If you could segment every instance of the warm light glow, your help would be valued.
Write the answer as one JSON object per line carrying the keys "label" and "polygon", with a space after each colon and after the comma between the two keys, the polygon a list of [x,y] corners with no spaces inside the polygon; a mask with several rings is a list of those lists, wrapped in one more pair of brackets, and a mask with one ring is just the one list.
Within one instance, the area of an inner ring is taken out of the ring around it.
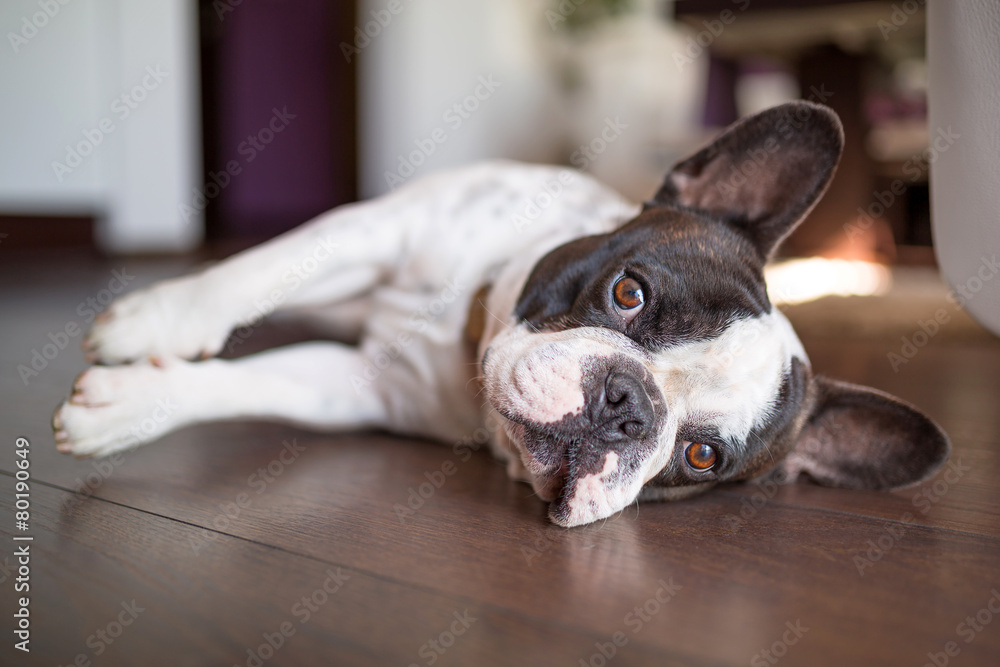
{"label": "warm light glow", "polygon": [[815,257],[811,258],[789,260],[772,264],[765,268],[765,276],[771,301],[776,305],[805,303],[827,296],[875,296],[885,294],[892,286],[891,272],[885,265],[869,262]]}

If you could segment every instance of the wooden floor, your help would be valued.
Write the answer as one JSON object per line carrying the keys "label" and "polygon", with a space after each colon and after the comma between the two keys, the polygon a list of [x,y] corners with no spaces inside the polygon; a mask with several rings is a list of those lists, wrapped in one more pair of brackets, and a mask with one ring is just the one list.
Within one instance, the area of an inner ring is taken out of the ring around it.
{"label": "wooden floor", "polygon": [[[947,474],[914,489],[889,494],[832,490],[801,483],[776,490],[750,485],[726,487],[686,502],[635,507],[595,525],[567,530],[547,524],[544,505],[483,451],[464,460],[451,447],[377,434],[326,436],[268,424],[228,424],[191,428],[113,460],[79,461],[56,453],[49,426],[50,414],[84,366],[76,337],[25,384],[16,371],[71,323],[84,324],[87,298],[99,298],[117,270],[127,273],[130,289],[184,269],[184,262],[122,260],[108,264],[74,255],[15,256],[0,249],[0,422],[2,429],[0,551],[4,627],[9,629],[15,608],[16,546],[30,544],[30,653],[15,651],[11,630],[3,632],[0,665],[773,665],[998,665],[1000,656],[1000,342],[985,336],[935,338],[895,373],[886,358],[902,344],[898,337],[854,339],[813,330],[804,341],[817,370],[887,390],[925,408],[951,434],[956,448]],[[20,435],[30,440],[30,529],[14,531],[15,440]],[[262,329],[246,342],[247,351],[276,333]],[[32,542],[13,542],[12,534],[34,537]]]}

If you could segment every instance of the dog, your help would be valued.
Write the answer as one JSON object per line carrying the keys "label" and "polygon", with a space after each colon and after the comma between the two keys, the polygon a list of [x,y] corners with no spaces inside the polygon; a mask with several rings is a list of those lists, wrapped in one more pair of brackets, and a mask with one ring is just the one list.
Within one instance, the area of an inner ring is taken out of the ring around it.
{"label": "dog", "polygon": [[[558,526],[577,526],[613,515],[636,501],[681,499],[720,484],[780,472],[789,481],[802,474],[823,485],[860,489],[895,489],[927,479],[946,461],[951,447],[943,430],[919,410],[883,392],[815,375],[791,324],[769,301],[762,268],[780,243],[813,208],[834,174],[843,146],[842,124],[830,108],[795,101],[744,118],[672,170],[650,201],[636,206],[592,179],[564,168],[494,162],[429,176],[375,200],[339,207],[277,238],[192,275],[161,283],[118,299],[96,320],[84,344],[91,366],[52,419],[59,451],[80,456],[101,456],[147,442],[184,425],[223,419],[272,419],[324,431],[376,428],[455,443],[490,424],[490,450],[505,463],[510,477],[529,482]],[[305,342],[231,360],[215,359],[233,330],[276,308],[317,310],[360,333],[359,343]]]}

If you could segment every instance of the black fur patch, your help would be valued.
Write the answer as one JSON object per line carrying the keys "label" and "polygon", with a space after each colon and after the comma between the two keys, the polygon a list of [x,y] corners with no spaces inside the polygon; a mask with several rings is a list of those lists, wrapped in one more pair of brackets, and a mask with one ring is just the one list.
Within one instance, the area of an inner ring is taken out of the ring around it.
{"label": "black fur patch", "polygon": [[[800,416],[805,406],[811,374],[807,365],[794,356],[766,420],[752,429],[745,442],[729,442],[721,438],[714,426],[696,423],[682,424],[678,430],[677,443],[669,462],[660,473],[644,485],[650,488],[684,486],[742,480],[752,478],[775,467],[783,460],[795,445],[801,423]],[[683,441],[708,444],[716,448],[721,461],[709,471],[697,471],[688,466],[685,459]]]}
{"label": "black fur patch", "polygon": [[[650,352],[691,341],[716,337],[734,320],[767,314],[771,309],[763,279],[762,260],[748,239],[724,223],[686,211],[652,207],[615,233],[582,238],[553,250],[538,263],[526,282],[514,315],[541,331],[554,331],[586,326],[603,327],[619,331]],[[618,278],[627,275],[641,283],[646,302],[638,316],[627,324],[613,307],[612,288]]]}

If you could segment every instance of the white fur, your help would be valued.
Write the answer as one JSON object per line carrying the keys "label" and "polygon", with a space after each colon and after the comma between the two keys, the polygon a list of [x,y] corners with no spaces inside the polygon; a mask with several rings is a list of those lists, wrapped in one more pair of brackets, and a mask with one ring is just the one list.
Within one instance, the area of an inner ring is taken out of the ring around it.
{"label": "white fur", "polygon": [[[617,473],[618,458],[609,454],[602,472],[579,481],[572,500],[570,525],[585,523],[622,509],[671,457],[679,424],[692,415],[713,422],[725,437],[741,438],[765,416],[792,354],[806,358],[787,322],[778,312],[759,321],[736,322],[716,340],[681,345],[652,356],[618,333],[593,327],[540,335],[513,323],[512,312],[529,272],[547,251],[580,236],[611,231],[636,215],[639,209],[584,175],[557,168],[491,163],[425,179],[378,200],[338,208],[297,229],[197,274],[162,283],[120,299],[96,322],[86,342],[93,359],[112,366],[91,368],[78,379],[72,398],[58,409],[53,421],[60,450],[77,455],[104,455],[153,440],[180,426],[219,419],[268,418],[326,430],[378,427],[456,442],[484,424],[483,408],[547,424],[583,409],[581,358],[623,352],[639,358],[654,376],[669,414],[655,450],[629,479]],[[232,361],[184,361],[218,353],[232,329],[280,308],[329,308],[338,314],[355,312],[347,327],[364,332],[358,347],[320,342],[283,348]],[[491,445],[515,477],[529,477],[541,497],[553,500],[552,469],[534,460],[522,445],[523,430],[504,420]],[[475,293],[489,284],[488,317],[479,353],[491,349],[485,380],[492,406],[469,390],[478,368],[466,357],[463,330]]]}
{"label": "white fur", "polygon": [[591,522],[597,518],[613,514],[632,502],[638,492],[632,493],[631,485],[610,486],[607,479],[618,469],[619,457],[616,452],[611,451],[606,454],[602,472],[584,476],[577,482],[574,495],[569,504],[570,511],[567,525],[579,525]]}
{"label": "white fur", "polygon": [[594,355],[606,355],[631,342],[608,330],[590,327],[547,333],[534,333],[525,325],[511,325],[493,339],[485,374],[488,395],[501,397],[502,409],[509,415],[536,423],[550,423],[559,421],[568,414],[578,413],[585,402],[582,386],[582,359]]}
{"label": "white fur", "polygon": [[[507,320],[528,270],[546,251],[581,235],[610,231],[636,214],[637,208],[589,177],[564,169],[494,162],[428,177],[377,200],[340,207],[267,243],[233,257],[201,273],[162,283],[117,300],[94,325],[87,340],[92,360],[118,366],[91,369],[78,380],[74,396],[58,409],[53,421],[60,450],[78,455],[101,455],[153,440],[182,425],[220,419],[261,417],[292,422],[315,429],[340,430],[366,425],[453,441],[468,436],[483,424],[482,401],[467,389],[477,370],[464,353],[463,331],[473,297],[482,285],[492,284],[490,329]],[[360,299],[366,301],[363,341],[357,348],[328,343],[272,351],[235,361],[187,362],[180,359],[215,355],[232,329],[277,309],[331,306]],[[148,431],[135,428],[160,400],[183,406],[197,402],[197,409],[183,407]],[[123,365],[151,358],[162,365]],[[557,193],[542,201],[541,192]]]}
{"label": "white fur", "polygon": [[[485,370],[487,396],[501,413],[515,421],[542,424],[557,421],[582,401],[582,367],[587,358],[626,354],[645,366],[653,376],[661,396],[649,397],[666,408],[666,424],[657,436],[657,449],[639,462],[638,472],[631,478],[618,477],[615,484],[607,483],[605,475],[585,477],[577,482],[571,506],[570,525],[585,523],[619,510],[631,503],[642,484],[657,474],[670,459],[677,444],[677,431],[682,424],[694,421],[709,426],[730,442],[740,443],[769,416],[792,358],[808,359],[786,316],[776,310],[766,316],[735,321],[717,338],[672,346],[654,354],[648,353],[622,334],[600,327],[584,327],[555,332],[534,333],[525,325],[511,326],[493,338]],[[549,492],[551,467],[542,466],[522,443],[523,428],[508,428],[506,445],[521,458],[525,469],[534,474],[533,485],[540,496]],[[603,488],[599,495],[595,485]],[[578,383],[568,388],[567,382]]]}
{"label": "white fur", "polygon": [[752,429],[767,417],[793,356],[807,360],[801,344],[784,315],[776,310],[762,317],[739,320],[733,323],[717,338],[672,347],[662,351],[655,356],[651,369],[664,395],[669,410],[682,421],[696,417],[715,426],[724,439],[735,442],[745,441]]}

